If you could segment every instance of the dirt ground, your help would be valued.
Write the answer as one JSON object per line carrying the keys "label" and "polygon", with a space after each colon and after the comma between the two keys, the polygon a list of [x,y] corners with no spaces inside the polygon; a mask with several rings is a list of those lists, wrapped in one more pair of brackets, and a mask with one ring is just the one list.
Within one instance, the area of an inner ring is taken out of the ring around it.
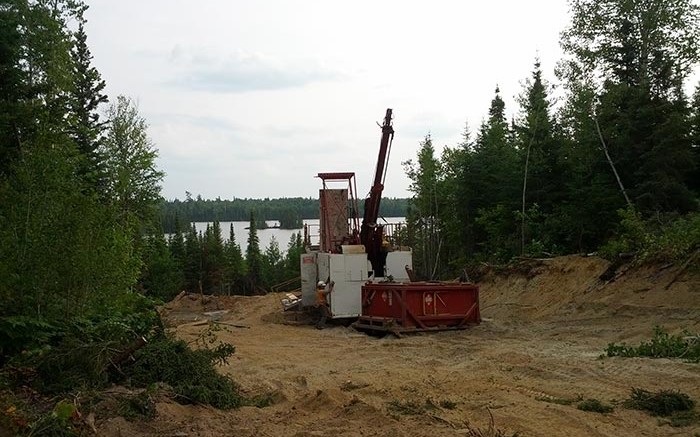
{"label": "dirt ground", "polygon": [[[236,353],[220,371],[233,377],[248,395],[273,393],[274,404],[265,408],[246,407],[226,412],[200,406],[182,406],[164,398],[157,404],[158,418],[149,422],[130,422],[117,417],[97,424],[101,436],[448,436],[470,435],[470,429],[488,429],[491,414],[496,427],[506,435],[543,436],[700,436],[700,426],[673,428],[655,418],[619,405],[634,386],[650,390],[679,389],[700,402],[700,365],[669,359],[600,358],[609,342],[635,343],[649,338],[655,324],[676,332],[683,328],[700,333],[700,274],[686,272],[676,277],[679,266],[620,269],[616,280],[607,284],[597,278],[609,265],[596,257],[569,257],[525,263],[510,272],[489,272],[480,280],[482,324],[466,330],[381,338],[370,337],[345,326],[333,326],[320,331],[281,311],[280,295],[210,298],[203,304],[196,296],[186,296],[165,306],[163,313],[179,337],[193,342],[208,326],[207,318],[224,322],[215,336],[236,346]],[[546,400],[580,397],[618,405],[610,415],[577,410],[576,405],[561,405]]]}

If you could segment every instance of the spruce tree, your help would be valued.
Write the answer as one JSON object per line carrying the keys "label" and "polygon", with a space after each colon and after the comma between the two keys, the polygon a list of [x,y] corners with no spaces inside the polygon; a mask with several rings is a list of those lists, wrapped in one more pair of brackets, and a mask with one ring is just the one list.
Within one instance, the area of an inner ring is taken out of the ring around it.
{"label": "spruce tree", "polygon": [[105,173],[103,159],[100,155],[100,142],[102,133],[105,128],[105,123],[100,121],[98,110],[101,104],[107,103],[108,99],[103,93],[106,85],[97,69],[91,65],[92,56],[87,45],[87,36],[84,29],[84,20],[81,15],[78,29],[74,36],[74,45],[71,53],[73,64],[73,78],[72,97],[70,102],[72,117],[70,117],[71,133],[81,155],[80,173],[91,187],[99,192],[103,192],[105,188]]}
{"label": "spruce tree", "polygon": [[253,293],[261,283],[262,277],[262,257],[259,245],[259,240],[257,234],[257,230],[256,215],[254,210],[251,210],[250,214],[248,242],[248,245],[246,249],[246,256],[247,274],[252,290]]}
{"label": "spruce tree", "polygon": [[236,293],[244,290],[241,290],[242,284],[240,283],[245,274],[245,265],[240,246],[236,241],[233,223],[230,224],[229,238],[224,245],[225,271],[224,281],[232,292]]}
{"label": "spruce tree", "polygon": [[505,104],[500,95],[500,89],[497,87],[489,109],[489,117],[480,127],[473,149],[465,161],[466,166],[462,172],[466,196],[469,203],[471,223],[467,225],[473,232],[473,247],[469,247],[469,253],[487,252],[496,259],[506,259],[518,252],[517,236],[518,226],[516,214],[520,206],[520,199],[522,175],[517,149],[512,140],[513,136],[505,115]]}
{"label": "spruce tree", "polygon": [[524,89],[519,99],[521,110],[520,120],[514,124],[519,146],[522,173],[521,224],[521,253],[526,250],[526,245],[534,241],[540,250],[544,248],[552,252],[557,243],[554,239],[552,229],[546,229],[546,223],[565,196],[563,184],[564,171],[559,143],[555,137],[555,127],[553,118],[550,113],[550,103],[539,60],[536,60],[530,81],[526,81]]}

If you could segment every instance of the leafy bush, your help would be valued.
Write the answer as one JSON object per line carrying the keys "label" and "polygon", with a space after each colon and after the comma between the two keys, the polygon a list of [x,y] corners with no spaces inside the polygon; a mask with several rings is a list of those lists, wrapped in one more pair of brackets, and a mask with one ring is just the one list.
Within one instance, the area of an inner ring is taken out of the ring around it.
{"label": "leafy bush", "polygon": [[628,346],[624,343],[618,345],[610,342],[606,350],[607,356],[638,357],[667,358],[684,358],[691,361],[700,362],[700,341],[697,340],[697,336],[692,336],[689,332],[684,330],[680,335],[671,335],[662,328],[658,326],[654,327],[653,336],[650,342],[641,342],[639,346]]}
{"label": "leafy bush", "polygon": [[201,403],[224,409],[239,407],[244,403],[244,398],[239,394],[237,385],[229,378],[218,373],[214,366],[223,362],[234,353],[235,349],[231,344],[221,344],[213,349],[191,350],[183,340],[173,340],[163,336],[145,346],[134,354],[135,361],[127,367],[121,369],[135,387],[144,387],[155,382],[163,382],[171,385],[182,403]]}
{"label": "leafy bush", "polygon": [[609,413],[613,411],[613,407],[609,405],[603,403],[597,399],[586,399],[578,404],[577,408],[582,411],[595,412],[603,414]]}
{"label": "leafy bush", "polygon": [[12,316],[0,317],[0,366],[7,359],[23,351],[27,351],[40,347],[48,341],[55,329],[55,327],[45,321],[32,317],[17,315],[19,316]]}
{"label": "leafy bush", "polygon": [[628,208],[617,211],[621,218],[620,231],[617,237],[610,240],[599,249],[599,254],[608,259],[614,259],[621,253],[635,252],[639,261],[677,261],[689,257],[692,253],[700,248],[700,213],[693,213],[682,216],[673,215],[669,216],[659,216],[645,221],[639,213],[633,209]]}

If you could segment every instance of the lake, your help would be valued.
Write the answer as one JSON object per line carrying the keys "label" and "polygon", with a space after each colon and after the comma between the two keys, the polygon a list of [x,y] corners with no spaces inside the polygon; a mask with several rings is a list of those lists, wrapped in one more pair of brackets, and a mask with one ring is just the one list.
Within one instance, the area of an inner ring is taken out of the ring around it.
{"label": "lake", "polygon": [[[279,221],[269,220],[265,222],[270,228],[257,230],[260,248],[263,253],[273,238],[278,242],[281,252],[286,252],[292,234],[297,233],[301,233],[303,239],[303,229],[281,229],[271,227],[279,225]],[[240,246],[244,255],[247,248],[248,235],[249,231],[245,228],[249,226],[249,221],[235,221],[233,222],[220,222],[222,233],[222,237],[227,242],[230,238],[230,225],[233,224],[234,232],[236,241]],[[319,219],[304,219],[302,223],[309,225],[312,244],[318,244],[319,240]],[[388,217],[381,221],[381,223],[405,223],[405,217]],[[206,229],[207,225],[211,226],[213,222],[195,222],[195,227],[198,233],[203,233]]]}

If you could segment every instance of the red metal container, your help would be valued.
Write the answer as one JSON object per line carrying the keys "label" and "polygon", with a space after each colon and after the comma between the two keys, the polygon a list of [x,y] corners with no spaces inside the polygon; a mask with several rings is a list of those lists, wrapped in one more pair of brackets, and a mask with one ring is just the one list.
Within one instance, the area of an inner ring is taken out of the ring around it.
{"label": "red metal container", "polygon": [[440,330],[451,329],[462,329],[470,325],[480,323],[479,300],[479,287],[473,284],[453,283],[414,282],[412,283],[368,283],[362,287],[362,315],[354,325],[358,329],[363,330],[395,332]]}

